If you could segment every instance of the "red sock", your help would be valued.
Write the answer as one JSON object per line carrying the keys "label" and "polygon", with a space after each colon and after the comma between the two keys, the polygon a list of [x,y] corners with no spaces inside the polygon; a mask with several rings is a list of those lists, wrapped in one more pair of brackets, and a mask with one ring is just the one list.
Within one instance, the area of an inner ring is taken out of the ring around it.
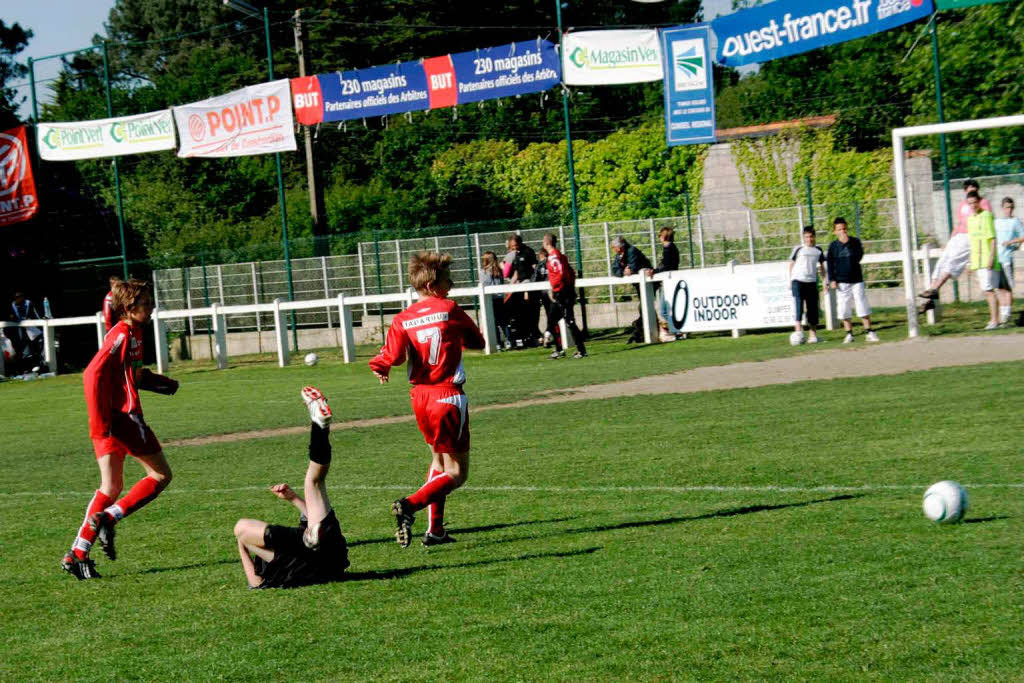
{"label": "red sock", "polygon": [[449,474],[441,474],[423,485],[419,490],[406,499],[413,509],[415,511],[422,509],[431,503],[435,503],[443,500],[445,496],[456,488],[454,479]]}
{"label": "red sock", "polygon": [[80,528],[72,549],[75,555],[79,559],[84,559],[88,557],[91,546],[95,540],[96,534],[89,526],[88,521],[91,516],[97,512],[101,511],[114,502],[113,499],[98,490],[96,490],[87,508],[84,520]]}
{"label": "red sock", "polygon": [[[434,535],[441,535],[444,530],[444,515],[445,499],[443,496],[441,499],[428,505],[428,532]],[[427,482],[443,474],[444,472],[431,468],[428,475]]]}
{"label": "red sock", "polygon": [[157,480],[147,476],[137,482],[126,495],[104,511],[117,521],[133,513],[150,502],[159,494],[161,487]]}

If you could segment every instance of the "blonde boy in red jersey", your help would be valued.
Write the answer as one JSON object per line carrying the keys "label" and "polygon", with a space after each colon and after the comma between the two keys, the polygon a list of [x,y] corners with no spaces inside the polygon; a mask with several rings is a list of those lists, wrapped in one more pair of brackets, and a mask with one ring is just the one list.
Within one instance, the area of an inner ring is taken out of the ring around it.
{"label": "blonde boy in red jersey", "polygon": [[415,512],[428,507],[429,526],[422,543],[427,546],[455,542],[443,527],[443,516],[445,497],[464,483],[468,475],[470,442],[467,399],[461,387],[466,379],[462,364],[462,349],[484,349],[485,341],[478,327],[456,303],[446,298],[452,284],[450,273],[451,255],[420,251],[411,258],[409,268],[409,280],[420,296],[419,301],[397,315],[390,326],[384,347],[368,364],[382,385],[388,381],[391,368],[408,360],[408,375],[411,385],[411,401],[419,428],[433,455],[427,481],[417,492],[393,502],[392,513],[396,519],[396,539],[403,549],[410,544]]}
{"label": "blonde boy in red jersey", "polygon": [[[101,484],[91,500],[73,546],[62,561],[62,568],[80,580],[99,578],[89,554],[92,545],[97,539],[109,559],[115,560],[114,527],[117,522],[150,502],[170,483],[172,474],[159,442],[143,418],[138,391],[142,389],[170,395],[176,392],[179,383],[141,367],[143,357],[142,326],[150,321],[154,304],[147,283],[133,279],[115,283],[112,294],[112,308],[119,321],[106,336],[103,346],[92,359],[83,376],[91,437],[101,477]],[[123,467],[126,454],[134,457],[144,468],[146,476],[135,484],[125,496],[115,502],[123,487]]]}

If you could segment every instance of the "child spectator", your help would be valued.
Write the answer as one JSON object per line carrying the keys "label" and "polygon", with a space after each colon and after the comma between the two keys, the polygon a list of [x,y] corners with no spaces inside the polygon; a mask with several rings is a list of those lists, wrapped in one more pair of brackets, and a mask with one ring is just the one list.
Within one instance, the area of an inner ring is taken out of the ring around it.
{"label": "child spectator", "polygon": [[804,335],[802,321],[805,306],[809,332],[805,343],[814,344],[818,342],[816,331],[819,321],[819,304],[818,277],[819,273],[828,281],[824,270],[825,257],[821,248],[816,246],[816,235],[813,226],[804,226],[802,234],[802,245],[796,246],[790,256],[789,270],[795,310],[795,335],[800,344],[804,342]]}
{"label": "child spectator", "polygon": [[834,233],[836,237],[829,246],[827,257],[827,272],[831,287],[837,294],[838,314],[846,331],[843,344],[854,342],[852,319],[854,308],[863,325],[866,338],[868,342],[878,342],[879,338],[872,328],[870,319],[871,309],[867,299],[861,264],[864,253],[862,243],[858,238],[849,236],[847,222],[843,217],[837,217],[834,221]]}
{"label": "child spectator", "polygon": [[[498,345],[499,351],[502,347],[507,350],[511,348],[511,344],[505,303],[503,294],[491,294],[493,315],[495,320],[495,327],[499,335]],[[504,284],[504,279],[501,268],[498,263],[496,253],[492,251],[486,251],[481,256],[480,282],[485,286],[500,285]]]}
{"label": "child spectator", "polygon": [[1008,287],[997,256],[997,243],[993,214],[982,207],[980,195],[976,192],[969,192],[966,200],[973,213],[967,220],[967,233],[970,244],[970,268],[977,276],[979,287],[985,294],[989,309],[989,321],[984,329],[991,330],[1000,327],[996,290],[1008,291]]}
{"label": "child spectator", "polygon": [[451,255],[420,251],[410,259],[409,280],[419,294],[420,300],[394,317],[384,346],[368,365],[381,384],[388,382],[391,368],[408,360],[412,404],[419,428],[432,452],[432,464],[425,484],[413,494],[394,501],[390,509],[396,520],[396,539],[403,549],[410,544],[415,511],[429,507],[429,527],[422,541],[426,546],[454,542],[443,526],[445,497],[464,483],[468,475],[470,439],[467,400],[462,388],[466,378],[462,363],[462,348],[483,349],[485,342],[477,326],[461,308],[446,297],[452,285],[450,273]]}
{"label": "child spectator", "polygon": [[1015,281],[1015,274],[1013,261],[1015,252],[1024,241],[1024,225],[1019,218],[1014,216],[1014,201],[1009,197],[1005,197],[1001,203],[1002,217],[995,219],[995,228],[998,242],[1000,246],[998,254],[1001,269],[1005,277],[1007,290],[1005,297],[1000,306],[1000,322],[1004,324],[1010,320],[1012,305],[1012,292]]}

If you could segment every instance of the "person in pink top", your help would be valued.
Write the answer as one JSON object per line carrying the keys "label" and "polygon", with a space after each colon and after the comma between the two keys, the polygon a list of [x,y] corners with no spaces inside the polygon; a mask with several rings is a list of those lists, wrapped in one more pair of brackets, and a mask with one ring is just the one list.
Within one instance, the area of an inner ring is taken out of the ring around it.
{"label": "person in pink top", "polygon": [[[967,234],[967,221],[974,213],[966,198],[969,193],[979,191],[978,182],[972,179],[967,179],[963,185],[965,197],[960,203],[956,213],[957,219],[953,232],[942,253],[936,267],[935,276],[928,288],[921,292],[920,296],[928,300],[922,312],[934,307],[934,301],[939,298],[939,290],[949,279],[959,277],[970,262],[970,244]],[[991,212],[991,206],[987,200],[981,199],[980,207]]]}

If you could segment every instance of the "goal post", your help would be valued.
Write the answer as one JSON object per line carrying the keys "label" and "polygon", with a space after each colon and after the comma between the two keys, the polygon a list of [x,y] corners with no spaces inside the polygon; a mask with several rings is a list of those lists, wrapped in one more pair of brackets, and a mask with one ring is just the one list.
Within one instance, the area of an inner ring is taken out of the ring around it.
{"label": "goal post", "polygon": [[902,251],[902,265],[908,323],[908,338],[916,338],[919,334],[913,252],[917,245],[912,243],[907,201],[905,145],[904,140],[910,137],[957,133],[980,130],[1024,125],[1024,114],[1002,117],[897,128],[893,130],[892,135],[898,216]]}

